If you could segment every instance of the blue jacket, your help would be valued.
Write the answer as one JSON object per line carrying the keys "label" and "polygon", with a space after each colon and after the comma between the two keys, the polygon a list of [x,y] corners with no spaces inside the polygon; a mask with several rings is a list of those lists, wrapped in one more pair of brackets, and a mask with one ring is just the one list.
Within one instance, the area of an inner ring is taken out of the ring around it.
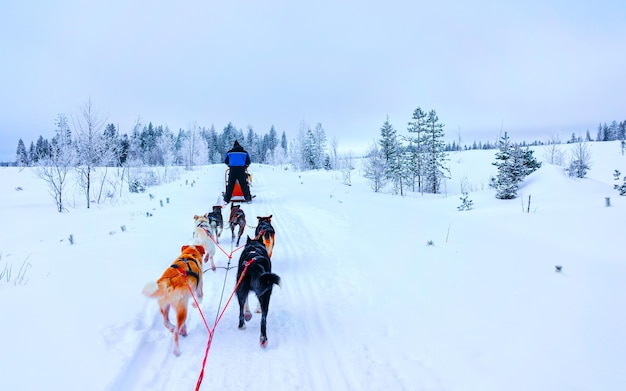
{"label": "blue jacket", "polygon": [[246,151],[236,142],[235,145],[232,149],[228,151],[225,158],[224,163],[230,167],[246,167],[251,164],[250,154]]}

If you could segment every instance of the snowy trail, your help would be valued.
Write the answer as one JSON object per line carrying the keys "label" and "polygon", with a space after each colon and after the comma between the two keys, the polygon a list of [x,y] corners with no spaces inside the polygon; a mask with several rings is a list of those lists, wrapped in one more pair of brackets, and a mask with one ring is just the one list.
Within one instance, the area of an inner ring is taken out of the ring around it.
{"label": "snowy trail", "polygon": [[[306,224],[293,207],[284,207],[285,197],[264,183],[264,176],[259,172],[255,174],[253,191],[258,195],[253,204],[243,204],[247,219],[247,226],[240,244],[244,244],[246,235],[252,236],[257,222],[256,216],[274,214],[273,223],[277,232],[273,269],[282,278],[283,286],[274,288],[268,319],[269,346],[262,350],[258,344],[260,315],[255,313],[245,330],[237,330],[238,304],[234,296],[215,331],[206,366],[202,389],[271,389],[275,383],[292,385],[295,390],[312,390],[325,389],[346,390],[355,389],[362,367],[352,352],[339,348],[346,342],[338,340],[344,331],[335,330],[341,322],[337,321],[333,304],[322,301],[327,296],[318,291],[341,286],[341,276],[334,276],[326,270],[322,260],[333,258],[306,228]],[[172,356],[171,334],[164,328],[155,302],[150,304],[139,317],[154,319],[142,332],[141,341],[107,390],[137,389],[143,390],[193,389],[199,374],[208,338],[208,334],[196,309],[189,306],[188,328],[189,335],[181,340],[182,356]],[[235,267],[224,277],[225,269],[206,272],[204,286],[205,297],[201,306],[210,328],[215,320],[220,299],[223,307],[234,289],[236,272]],[[204,183],[199,180],[197,186],[189,191],[189,204],[199,203],[194,198],[220,186],[219,181]],[[219,244],[227,254],[231,248],[231,229],[225,228]],[[226,266],[228,259],[221,250],[217,248],[216,257],[218,266]],[[240,252],[235,252],[230,265],[236,267]],[[242,372],[255,374],[242,377]],[[224,296],[221,295],[225,277]],[[170,243],[175,248],[181,243]],[[339,288],[338,297],[344,296]],[[228,209],[223,214],[228,219]],[[338,385],[337,379],[345,379]],[[251,296],[251,307],[255,299]]]}
{"label": "snowy trail", "polygon": [[[405,342],[403,334],[396,335],[401,317],[387,314],[388,308],[372,306],[377,300],[373,295],[380,294],[374,287],[381,276],[378,268],[362,267],[372,256],[371,251],[360,244],[361,232],[369,230],[367,221],[350,221],[344,218],[350,202],[327,196],[336,189],[325,189],[301,179],[299,173],[285,172],[293,186],[277,188],[266,180],[274,175],[272,167],[262,167],[255,171],[253,191],[257,196],[253,203],[241,205],[246,214],[247,224],[241,243],[254,234],[258,216],[273,215],[272,223],[276,231],[276,242],[272,261],[273,271],[282,278],[282,286],[274,288],[269,309],[267,330],[269,343],[266,349],[259,348],[260,315],[255,313],[243,331],[237,328],[239,310],[236,295],[232,299],[215,331],[207,360],[201,389],[245,389],[266,390],[275,389],[278,384],[289,389],[304,391],[325,390],[347,390],[410,389],[443,390],[429,367],[416,360],[410,351],[396,364],[391,363],[389,355]],[[147,299],[146,305],[137,315],[139,326],[129,326],[126,333],[135,333],[136,348],[130,354],[106,390],[151,390],[194,389],[200,372],[209,335],[198,312],[190,303],[187,323],[189,336],[181,339],[181,357],[172,355],[172,336],[163,326],[156,302]],[[210,329],[234,290],[236,281],[236,268],[240,253],[231,241],[231,230],[225,226],[215,257],[217,272],[206,271],[204,275],[204,299],[201,307]],[[207,173],[202,173],[194,186],[178,196],[187,210],[176,207],[156,211],[150,229],[167,222],[172,233],[159,232],[166,248],[177,248],[182,244],[174,238],[178,223],[186,225],[193,214],[209,208],[221,183],[220,167],[210,167]],[[311,192],[319,192],[319,203],[310,203]],[[232,254],[231,270],[224,270],[228,263],[228,254]],[[250,306],[256,309],[256,297],[250,295]],[[320,230],[320,220],[333,229]],[[353,237],[337,235],[336,232],[350,232]],[[229,210],[225,209],[222,214],[227,222]]]}
{"label": "snowy trail", "polygon": [[[255,172],[253,192],[258,195],[253,203],[242,205],[248,221],[241,244],[247,235],[253,236],[257,221],[256,216],[273,215],[272,221],[276,231],[276,244],[272,261],[273,271],[281,276],[283,286],[274,288],[268,316],[268,347],[262,350],[258,344],[260,315],[255,313],[243,331],[237,329],[238,305],[234,296],[216,329],[208,357],[201,389],[272,389],[277,384],[288,384],[290,389],[306,391],[328,389],[339,390],[372,389],[383,384],[368,383],[378,370],[374,353],[368,346],[368,336],[360,335],[358,319],[345,320],[344,307],[358,305],[356,300],[360,273],[345,273],[345,267],[332,267],[335,262],[352,262],[335,253],[333,247],[342,242],[340,238],[329,238],[325,232],[310,232],[306,219],[317,215],[333,227],[341,227],[346,224],[338,217],[298,200],[297,186],[290,190],[273,188],[266,180],[261,169]],[[189,335],[181,340],[182,356],[172,356],[171,334],[163,327],[156,303],[150,303],[139,317],[153,320],[142,331],[141,341],[107,390],[137,389],[145,390],[194,389],[199,373],[209,335],[196,309],[189,306],[188,328]],[[210,328],[215,321],[220,300],[223,308],[234,289],[236,272],[236,268],[227,272],[223,269],[205,272],[204,289],[205,297],[201,306]],[[206,204],[206,194],[214,193],[221,184],[219,180],[199,180],[195,188],[189,190],[185,202],[192,205]],[[227,254],[231,248],[231,231],[225,228],[219,244]],[[216,259],[218,266],[226,266],[229,258],[217,248]],[[387,367],[385,378],[399,379],[393,368]],[[236,267],[239,255],[236,251],[230,265]],[[387,384],[399,389],[408,389],[401,383]],[[346,341],[343,336],[353,333],[354,339]],[[255,299],[251,294],[251,306],[256,306]],[[223,214],[227,221],[229,211],[225,209]],[[171,243],[172,248],[178,247],[181,243]],[[207,179],[216,174],[203,174]]]}

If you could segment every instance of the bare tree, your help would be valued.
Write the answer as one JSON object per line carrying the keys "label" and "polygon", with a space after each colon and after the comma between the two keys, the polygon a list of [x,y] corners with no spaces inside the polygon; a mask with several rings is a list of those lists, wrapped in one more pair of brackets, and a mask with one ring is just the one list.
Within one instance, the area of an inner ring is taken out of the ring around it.
{"label": "bare tree", "polygon": [[561,166],[563,165],[564,155],[561,149],[560,145],[560,141],[557,137],[553,136],[546,146],[544,148],[544,157],[549,164]]}
{"label": "bare tree", "polygon": [[187,152],[183,153],[183,158],[186,170],[191,170],[194,166],[208,163],[208,148],[205,140],[195,123],[189,128],[191,128],[187,133],[188,137],[184,140],[182,149]]}
{"label": "bare tree", "polygon": [[40,178],[44,180],[48,185],[50,195],[54,198],[58,212],[62,212],[66,210],[63,199],[64,190],[67,183],[67,175],[74,165],[75,159],[75,155],[69,134],[69,127],[65,116],[59,115],[57,122],[57,134],[53,140],[49,155],[44,155],[37,157],[38,164],[35,168],[35,174]]}
{"label": "bare tree", "polygon": [[75,128],[78,134],[77,143],[78,163],[77,168],[79,175],[79,186],[84,190],[88,209],[90,207],[91,199],[90,195],[92,182],[92,176],[97,167],[104,161],[103,158],[106,152],[106,144],[103,135],[105,120],[101,118],[99,114],[95,109],[90,98],[81,110],[75,122]]}
{"label": "bare tree", "polygon": [[330,161],[331,169],[336,169],[338,165],[338,142],[335,136],[330,141]]}
{"label": "bare tree", "polygon": [[366,158],[364,161],[364,177],[368,179],[370,182],[371,187],[374,192],[379,192],[386,182],[386,162],[382,152],[379,148],[377,143],[375,141],[370,147],[367,153]]}

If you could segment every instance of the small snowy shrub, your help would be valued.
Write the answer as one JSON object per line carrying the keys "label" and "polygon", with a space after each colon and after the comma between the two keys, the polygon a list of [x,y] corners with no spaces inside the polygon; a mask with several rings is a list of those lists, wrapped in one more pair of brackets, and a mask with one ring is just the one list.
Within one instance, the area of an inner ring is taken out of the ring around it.
{"label": "small snowy shrub", "polygon": [[132,193],[141,193],[145,192],[146,188],[145,184],[143,183],[138,179],[135,179],[129,182],[129,191]]}
{"label": "small snowy shrub", "polygon": [[472,210],[473,206],[473,201],[469,199],[468,198],[468,193],[464,192],[460,198],[462,202],[462,204],[456,208],[460,211]]}
{"label": "small snowy shrub", "polygon": [[[624,176],[623,179],[623,183],[620,185],[616,184],[614,185],[614,189],[618,190],[620,196],[625,196],[626,194],[626,176]],[[620,170],[615,170],[614,174],[614,179],[618,181],[621,174]]]}

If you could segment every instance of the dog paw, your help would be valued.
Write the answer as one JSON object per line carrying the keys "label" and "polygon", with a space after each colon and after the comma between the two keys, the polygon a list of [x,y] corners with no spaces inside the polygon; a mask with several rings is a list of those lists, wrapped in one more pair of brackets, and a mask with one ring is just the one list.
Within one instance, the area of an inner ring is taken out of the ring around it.
{"label": "dog paw", "polygon": [[252,317],[252,313],[249,311],[245,311],[244,315],[244,319],[247,321],[250,321]]}
{"label": "dog paw", "polygon": [[267,337],[261,336],[260,339],[260,344],[261,348],[265,348],[267,347],[267,343],[268,343]]}

